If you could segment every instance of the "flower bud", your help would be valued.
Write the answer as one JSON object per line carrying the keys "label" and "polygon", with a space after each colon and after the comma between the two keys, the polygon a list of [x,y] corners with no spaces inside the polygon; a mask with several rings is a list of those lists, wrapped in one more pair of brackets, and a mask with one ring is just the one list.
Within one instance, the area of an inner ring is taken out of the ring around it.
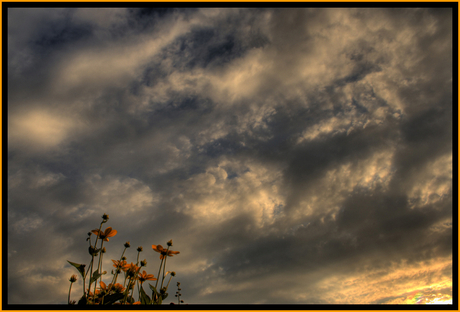
{"label": "flower bud", "polygon": [[69,280],[72,284],[73,283],[77,281],[77,276],[76,275],[72,275]]}
{"label": "flower bud", "polygon": [[129,241],[125,243],[124,246],[125,248],[129,248],[130,246],[130,242]]}
{"label": "flower bud", "polygon": [[92,246],[91,245],[88,249],[90,255],[95,256],[97,256],[99,252],[99,249],[96,248]]}
{"label": "flower bud", "polygon": [[90,236],[93,234],[90,232],[88,232],[87,235]]}
{"label": "flower bud", "polygon": [[181,303],[184,303],[184,300],[180,300]]}
{"label": "flower bud", "polygon": [[168,247],[169,246],[173,246],[173,241],[171,240],[167,242]]}
{"label": "flower bud", "polygon": [[147,265],[147,263],[146,259],[142,260],[140,263],[141,267],[143,267]]}
{"label": "flower bud", "polygon": [[141,246],[140,245],[137,249],[138,252],[142,252],[143,251],[143,247]]}
{"label": "flower bud", "polygon": [[171,274],[173,277],[177,274],[176,273],[175,271],[172,271]]}
{"label": "flower bud", "polygon": [[127,259],[124,255],[121,259],[121,260],[125,261]]}
{"label": "flower bud", "polygon": [[104,213],[102,217],[103,220],[108,220],[109,219],[109,215],[108,215]]}
{"label": "flower bud", "polygon": [[104,246],[101,251],[102,253],[106,253],[106,249]]}

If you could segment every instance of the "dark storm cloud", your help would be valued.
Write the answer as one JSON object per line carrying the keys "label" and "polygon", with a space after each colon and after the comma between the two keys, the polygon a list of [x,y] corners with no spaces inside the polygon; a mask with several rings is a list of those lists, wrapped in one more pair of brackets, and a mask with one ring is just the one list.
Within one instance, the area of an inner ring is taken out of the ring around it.
{"label": "dark storm cloud", "polygon": [[[452,22],[450,9],[175,9],[71,9],[57,10],[14,9],[8,11],[8,299],[10,303],[24,302],[21,293],[44,289],[28,299],[30,303],[65,303],[68,275],[75,273],[66,261],[87,263],[85,234],[97,226],[102,213],[110,214],[110,225],[119,232],[107,245],[104,268],[120,256],[123,242],[145,247],[141,258],[148,259],[148,272],[154,274],[160,259],[149,247],[174,239],[174,248],[182,253],[168,260],[168,268],[176,271],[187,303],[403,303],[412,291],[452,294]],[[32,280],[26,286],[18,281],[28,276]],[[127,256],[130,262],[136,255],[132,247]]]}
{"label": "dark storm cloud", "polygon": [[[220,67],[224,66],[233,60],[242,57],[248,50],[265,46],[268,42],[268,38],[262,34],[257,28],[257,16],[258,10],[251,10],[252,15],[246,13],[235,15],[231,15],[226,19],[219,22],[219,24],[204,28],[200,28],[192,32],[189,36],[182,38],[178,53],[191,56],[185,60],[187,62],[184,66],[187,68],[199,67],[210,68]],[[248,25],[249,30],[238,28],[237,25],[244,25]],[[184,61],[180,56],[178,60]],[[179,63],[174,66],[181,66]]]}

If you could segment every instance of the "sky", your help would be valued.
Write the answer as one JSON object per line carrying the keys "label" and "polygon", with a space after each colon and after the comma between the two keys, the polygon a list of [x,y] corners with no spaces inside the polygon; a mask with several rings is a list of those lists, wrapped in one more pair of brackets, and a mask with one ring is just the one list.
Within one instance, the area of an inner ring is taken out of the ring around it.
{"label": "sky", "polygon": [[[7,281],[8,303],[52,304],[67,303],[70,275],[78,273],[67,261],[89,264],[87,233],[99,227],[104,212],[111,218],[104,226],[118,231],[106,244],[103,267],[110,273],[113,259],[119,259],[127,240],[132,246],[125,252],[128,262],[136,262],[138,245],[144,248],[139,258],[147,260],[146,272],[157,276],[160,258],[151,246],[174,240],[171,249],[181,252],[167,260],[167,270],[176,271],[166,301],[175,301],[176,282],[180,282],[185,304],[419,304],[452,302],[453,238],[452,164],[453,144],[453,24],[451,8],[68,8],[8,8],[7,33],[7,208]],[[78,300],[83,281],[79,277],[70,299]]]}

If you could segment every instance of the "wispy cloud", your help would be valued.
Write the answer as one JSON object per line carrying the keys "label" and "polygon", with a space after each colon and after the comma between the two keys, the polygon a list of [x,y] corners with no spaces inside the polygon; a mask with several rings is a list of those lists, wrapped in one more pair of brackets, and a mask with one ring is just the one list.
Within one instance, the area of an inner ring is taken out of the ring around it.
{"label": "wispy cloud", "polygon": [[172,239],[179,254],[168,262],[182,285],[183,300],[190,303],[420,303],[448,300],[452,295],[452,74],[452,9],[448,8],[321,8],[272,9],[256,8],[104,8],[78,8],[58,9],[8,8],[8,220],[8,303],[66,303],[68,278],[75,273],[65,260],[87,263],[85,237],[105,212],[110,215],[110,225],[119,232],[108,243],[104,266],[119,257],[124,242],[143,247],[150,274],[159,258],[149,247]]}

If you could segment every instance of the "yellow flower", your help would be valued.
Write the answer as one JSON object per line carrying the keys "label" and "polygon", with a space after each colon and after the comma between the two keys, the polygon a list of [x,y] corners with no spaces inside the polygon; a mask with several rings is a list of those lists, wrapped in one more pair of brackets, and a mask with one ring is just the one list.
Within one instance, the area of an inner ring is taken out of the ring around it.
{"label": "yellow flower", "polygon": [[100,281],[100,291],[103,293],[107,293],[110,289],[111,284],[109,284],[109,289],[103,281]]}
{"label": "yellow flower", "polygon": [[136,264],[130,263],[132,264],[128,264],[124,265],[122,269],[130,276],[134,276],[140,269],[141,268],[135,265]]}
{"label": "yellow flower", "polygon": [[127,262],[124,260],[119,261],[115,260],[113,260],[111,261],[115,264],[113,266],[116,268],[123,268],[126,264],[127,266]]}
{"label": "yellow flower", "polygon": [[119,283],[117,283],[114,285],[113,286],[111,282],[108,287],[108,290],[112,290],[112,289],[117,293],[121,293],[126,289]]}
{"label": "yellow flower", "polygon": [[171,258],[174,254],[178,254],[181,252],[177,251],[174,251],[165,249],[160,245],[152,245],[153,250],[160,253],[161,254],[160,257],[161,260],[165,258],[166,256],[170,256]]}
{"label": "yellow flower", "polygon": [[99,236],[99,238],[103,239],[105,241],[109,241],[109,239],[107,238],[115,236],[117,233],[117,231],[111,229],[113,228],[109,227],[104,231],[102,231],[98,229],[92,230],[91,232]]}
{"label": "yellow flower", "polygon": [[160,253],[164,250],[166,250],[161,246],[163,245],[152,245],[153,250]]}
{"label": "yellow flower", "polygon": [[150,274],[146,274],[148,273],[145,271],[144,271],[140,274],[139,274],[138,278],[141,283],[141,285],[144,281],[148,280],[152,280],[153,281],[158,279],[154,278],[154,275]]}

